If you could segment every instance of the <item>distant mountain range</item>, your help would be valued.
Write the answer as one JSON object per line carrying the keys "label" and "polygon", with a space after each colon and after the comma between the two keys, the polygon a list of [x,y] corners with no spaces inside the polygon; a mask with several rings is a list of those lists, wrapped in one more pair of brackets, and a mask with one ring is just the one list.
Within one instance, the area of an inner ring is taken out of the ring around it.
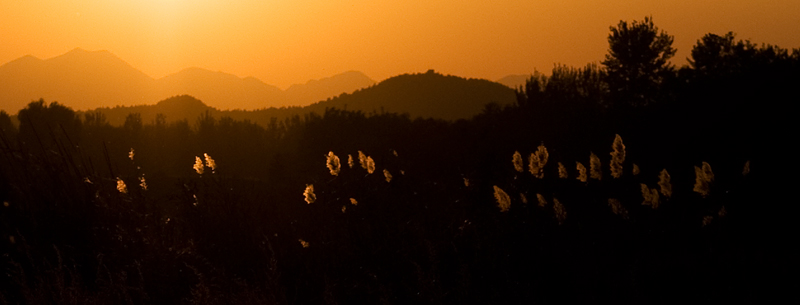
{"label": "distant mountain range", "polygon": [[515,102],[514,89],[525,83],[526,75],[511,75],[494,82],[481,79],[467,79],[455,76],[442,75],[431,70],[426,73],[405,74],[389,78],[377,84],[361,72],[350,71],[327,78],[294,85],[285,90],[264,83],[253,77],[241,78],[234,75],[197,68],[189,68],[159,79],[153,79],[107,51],[90,51],[75,49],[65,54],[44,60],[31,56],[25,56],[0,66],[0,108],[12,114],[25,107],[29,102],[43,98],[48,102],[55,101],[82,112],[97,111],[104,113],[111,124],[121,125],[129,113],[140,113],[145,123],[153,122],[157,113],[164,114],[168,121],[187,120],[194,122],[200,114],[207,111],[216,117],[226,116],[266,124],[272,116],[279,119],[311,112],[323,113],[327,107],[367,112],[384,112],[407,113],[414,117],[436,118],[451,120],[470,118],[481,111],[487,103],[495,102],[503,106]]}
{"label": "distant mountain range", "polygon": [[186,94],[191,95],[218,109],[260,109],[264,108],[305,105],[372,85],[376,82],[360,72],[351,71],[326,78],[292,86],[285,91],[252,77],[240,78],[234,75],[197,68],[189,68],[159,79],[153,79],[108,51],[88,51],[78,48],[59,56],[44,60],[31,56],[25,56],[0,66],[0,108],[10,113],[15,113],[33,100],[43,98],[47,101],[57,101],[74,109],[84,110],[113,105],[122,105],[126,106],[148,104],[173,96]]}

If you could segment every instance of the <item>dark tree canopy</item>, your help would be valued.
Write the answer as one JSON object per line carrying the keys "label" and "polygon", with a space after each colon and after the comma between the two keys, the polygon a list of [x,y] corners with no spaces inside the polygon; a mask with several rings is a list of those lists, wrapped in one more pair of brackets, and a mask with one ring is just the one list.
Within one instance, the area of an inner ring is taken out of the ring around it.
{"label": "dark tree canopy", "polygon": [[673,67],[668,63],[669,59],[675,55],[676,49],[672,48],[673,37],[658,29],[654,24],[651,17],[645,17],[644,21],[635,21],[630,24],[623,20],[615,27],[610,27],[611,33],[608,37],[609,47],[609,52],[602,64],[607,68],[607,79],[612,99],[617,103],[627,104],[637,106],[649,104],[657,99],[659,88],[673,72]]}

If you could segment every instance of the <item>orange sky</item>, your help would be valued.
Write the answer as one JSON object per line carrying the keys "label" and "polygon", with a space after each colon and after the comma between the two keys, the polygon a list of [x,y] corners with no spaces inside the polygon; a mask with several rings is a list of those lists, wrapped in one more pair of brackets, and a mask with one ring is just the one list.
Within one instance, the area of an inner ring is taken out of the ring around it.
{"label": "orange sky", "polygon": [[786,48],[800,48],[800,0],[661,1],[605,0],[600,1],[556,0],[435,1],[327,0],[102,0],[1,0],[0,5],[0,64],[28,54],[44,59],[59,55],[77,47],[89,50],[108,50],[152,77],[158,78],[188,67],[198,67],[231,73],[241,77],[254,76],[269,84],[285,88],[292,84],[329,76],[349,70],[359,70],[379,81],[394,75],[434,69],[442,73],[495,80],[509,74],[528,74],[534,69],[548,73],[556,62],[576,66],[601,61],[607,49],[608,28],[621,20],[640,20],[646,15],[652,15],[657,26],[675,36],[676,64],[684,64],[692,45],[704,34],[732,31],[757,43],[770,43]]}

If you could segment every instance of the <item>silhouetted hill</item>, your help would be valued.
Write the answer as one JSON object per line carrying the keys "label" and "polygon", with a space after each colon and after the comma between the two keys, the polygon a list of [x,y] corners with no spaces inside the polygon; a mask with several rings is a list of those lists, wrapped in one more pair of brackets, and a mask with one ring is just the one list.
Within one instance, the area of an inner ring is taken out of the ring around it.
{"label": "silhouetted hill", "polygon": [[498,83],[480,79],[467,79],[455,76],[442,75],[429,70],[427,73],[401,75],[390,78],[370,87],[356,91],[351,94],[344,94],[304,107],[274,107],[252,111],[240,110],[218,110],[191,96],[176,96],[162,101],[155,105],[126,107],[103,108],[95,109],[106,115],[108,122],[114,125],[122,125],[129,113],[140,113],[145,123],[153,122],[157,113],[165,114],[167,122],[187,119],[192,125],[201,114],[207,111],[217,118],[227,116],[237,120],[248,120],[266,126],[272,118],[282,120],[297,115],[302,115],[312,112],[323,114],[326,108],[334,108],[371,113],[407,113],[412,117],[433,118],[449,120],[467,119],[482,112],[486,104],[493,102],[503,105],[515,103],[515,94],[513,90]]}
{"label": "silhouetted hill", "polygon": [[374,86],[357,91],[352,94],[346,94],[306,107],[310,110],[319,113],[323,112],[325,108],[331,107],[368,112],[380,112],[409,113],[412,117],[435,118],[451,120],[470,118],[481,112],[488,103],[495,102],[501,105],[507,105],[515,103],[515,95],[514,90],[497,83],[481,79],[467,79],[455,76],[441,75],[431,70],[423,74],[404,74],[387,79]]}
{"label": "silhouetted hill", "polygon": [[177,95],[192,95],[218,109],[246,109],[250,110],[274,107],[307,105],[344,92],[351,92],[375,83],[362,73],[352,71],[319,80],[313,80],[301,85],[293,85],[286,92],[252,77],[242,78],[222,72],[215,72],[199,68],[189,68],[156,80],[141,72],[108,51],[88,51],[78,48],[59,56],[44,60],[31,56],[25,56],[0,66],[0,108],[12,114],[25,107],[29,102],[42,98],[48,101],[56,101],[77,110],[83,110],[101,107],[125,106],[149,104]]}

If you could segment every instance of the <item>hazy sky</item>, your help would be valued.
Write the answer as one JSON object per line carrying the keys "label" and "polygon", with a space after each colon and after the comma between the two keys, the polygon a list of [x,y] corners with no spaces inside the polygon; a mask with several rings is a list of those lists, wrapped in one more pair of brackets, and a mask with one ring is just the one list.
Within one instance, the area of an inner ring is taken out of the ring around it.
{"label": "hazy sky", "polygon": [[651,14],[657,26],[675,36],[676,64],[683,65],[692,45],[706,33],[736,32],[739,38],[791,48],[800,47],[800,0],[703,0],[655,1],[633,0],[505,0],[483,1],[445,0],[405,1],[357,0],[126,0],[0,0],[0,64],[28,54],[44,59],[59,55],[77,47],[89,50],[109,50],[152,77],[158,78],[188,67],[198,67],[231,73],[241,77],[254,76],[269,84],[285,88],[292,84],[329,76],[349,70],[359,70],[378,81],[394,75],[433,69],[445,74],[494,79],[510,74],[528,74],[535,69],[548,73],[556,62],[576,66],[601,61],[606,52],[609,27],[623,20],[639,20]]}

